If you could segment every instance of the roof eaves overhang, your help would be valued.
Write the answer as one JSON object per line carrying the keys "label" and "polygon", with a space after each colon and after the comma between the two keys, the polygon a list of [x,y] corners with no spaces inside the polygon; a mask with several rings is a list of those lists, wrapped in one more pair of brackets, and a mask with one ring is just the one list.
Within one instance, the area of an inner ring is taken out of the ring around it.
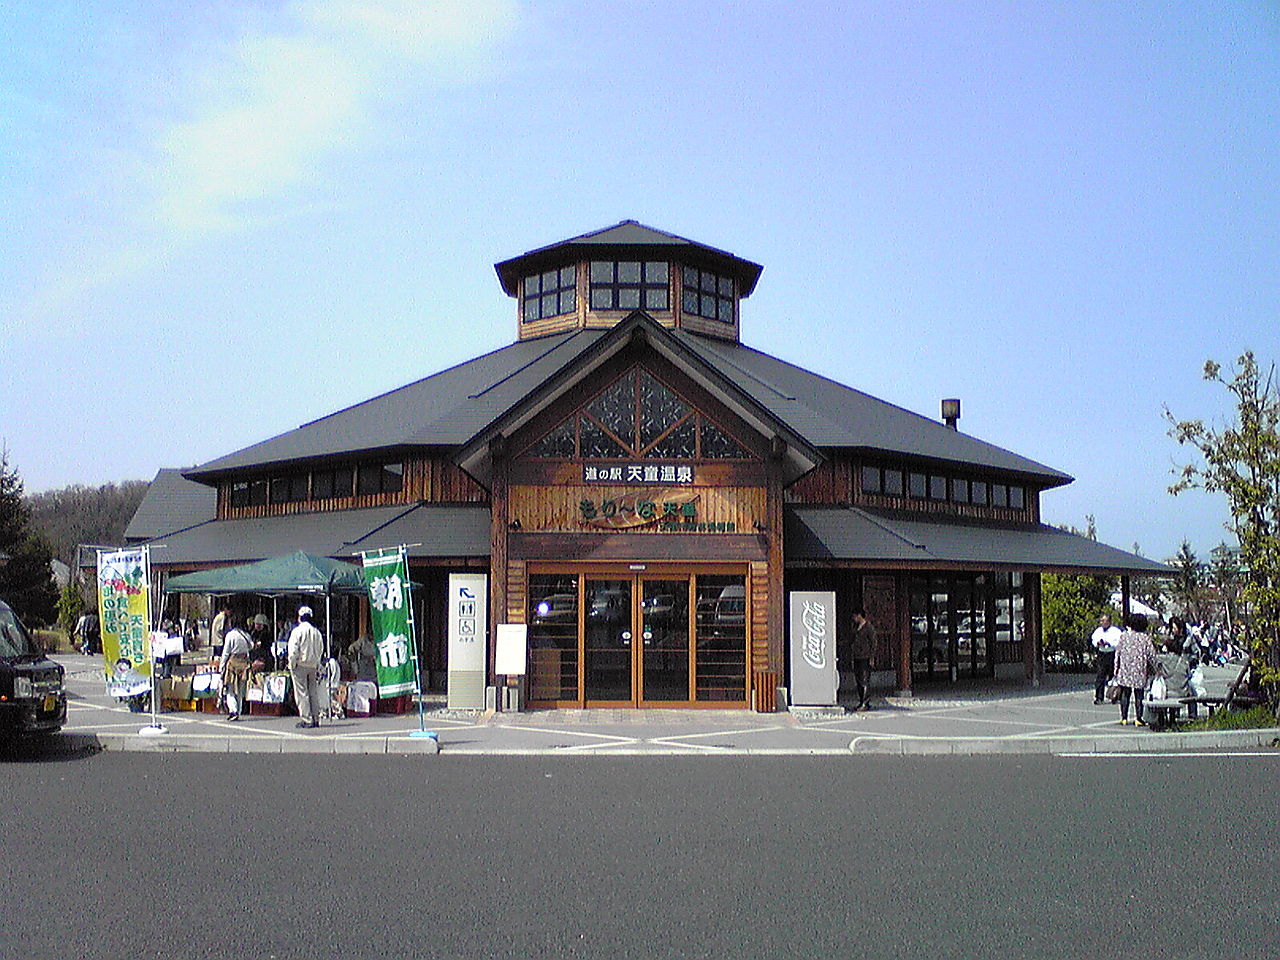
{"label": "roof eaves overhang", "polygon": [[426,454],[452,451],[452,447],[447,446],[399,443],[346,450],[338,450],[321,454],[272,460],[208,470],[198,468],[182,471],[181,475],[186,479],[215,487],[219,482],[236,477],[258,477],[285,469],[312,468],[323,465],[340,465],[353,464],[368,460],[373,457],[385,458],[404,457],[413,454]]}
{"label": "roof eaves overhang", "polygon": [[713,366],[687,348],[665,328],[642,311],[636,311],[565,363],[558,372],[480,431],[459,449],[454,462],[482,483],[487,482],[491,468],[491,443],[501,436],[511,436],[549,404],[573,389],[601,365],[639,339],[698,382],[714,396],[732,409],[760,434],[771,439],[785,466],[783,482],[790,483],[823,462],[823,455],[786,424],[737,387]]}
{"label": "roof eaves overhang", "polygon": [[787,522],[798,542],[790,535],[785,549],[788,565],[810,565],[827,560],[890,569],[996,569],[1079,574],[1166,577],[1176,573],[1168,566],[1042,523],[988,522],[973,518],[913,516],[897,511],[873,510],[846,505],[786,505]]}
{"label": "roof eaves overhang", "polygon": [[854,454],[882,458],[887,454],[906,457],[924,466],[933,465],[944,468],[954,469],[960,467],[972,472],[994,472],[1029,483],[1040,489],[1051,489],[1074,483],[1075,477],[1041,464],[1042,472],[1008,466],[995,467],[977,464],[970,460],[959,458],[947,458],[927,455],[912,451],[864,445],[841,448]]}
{"label": "roof eaves overhang", "polygon": [[[753,291],[763,270],[762,265],[746,260],[726,251],[638,224],[634,221],[624,221],[613,226],[539,248],[495,264],[495,269],[505,294],[514,297],[518,295],[520,279],[532,273],[573,262],[595,259],[668,259],[677,248],[682,262],[733,277],[737,281],[739,297],[749,297]],[[611,233],[625,226],[634,226],[639,235],[648,238],[642,242],[614,241],[608,238]]]}

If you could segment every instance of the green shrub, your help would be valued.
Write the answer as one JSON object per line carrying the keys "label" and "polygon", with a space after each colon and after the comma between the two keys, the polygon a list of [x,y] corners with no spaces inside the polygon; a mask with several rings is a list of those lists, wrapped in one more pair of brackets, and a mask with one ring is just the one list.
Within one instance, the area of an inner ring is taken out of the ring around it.
{"label": "green shrub", "polygon": [[1213,717],[1186,723],[1181,729],[1189,731],[1238,730],[1274,727],[1279,725],[1272,709],[1264,704],[1245,710],[1236,710],[1218,709]]}

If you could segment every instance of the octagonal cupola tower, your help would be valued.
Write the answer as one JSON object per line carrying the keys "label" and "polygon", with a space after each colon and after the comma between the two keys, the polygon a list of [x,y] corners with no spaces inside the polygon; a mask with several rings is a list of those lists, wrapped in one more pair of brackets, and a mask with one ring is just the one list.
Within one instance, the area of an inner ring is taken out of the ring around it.
{"label": "octagonal cupola tower", "polygon": [[754,290],[763,267],[720,250],[628,220],[612,226],[540,248],[494,265],[504,291],[518,302],[518,338],[525,339],[577,329],[611,327],[640,309],[662,325],[731,340],[739,340],[739,302]]}

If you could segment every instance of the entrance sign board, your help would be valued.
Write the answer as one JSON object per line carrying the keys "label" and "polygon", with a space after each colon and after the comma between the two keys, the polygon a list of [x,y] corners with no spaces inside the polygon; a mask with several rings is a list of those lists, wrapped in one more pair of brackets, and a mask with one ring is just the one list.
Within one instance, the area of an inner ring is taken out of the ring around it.
{"label": "entrance sign board", "polygon": [[827,706],[836,704],[839,679],[835,654],[836,610],[835,593],[831,591],[792,591],[789,595],[791,702],[796,705]]}
{"label": "entrance sign board", "polygon": [[527,636],[528,628],[526,624],[499,624],[496,628],[495,659],[495,673],[499,675],[512,676],[523,676],[527,670]]}
{"label": "entrance sign board", "polygon": [[449,709],[484,709],[487,657],[487,614],[488,576],[484,574],[449,574],[447,588],[448,652],[447,705]]}

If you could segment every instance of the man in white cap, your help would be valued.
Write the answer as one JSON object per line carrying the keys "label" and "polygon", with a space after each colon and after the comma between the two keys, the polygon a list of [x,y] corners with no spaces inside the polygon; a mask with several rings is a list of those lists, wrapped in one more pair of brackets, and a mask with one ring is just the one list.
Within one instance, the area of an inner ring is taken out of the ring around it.
{"label": "man in white cap", "polygon": [[300,718],[297,727],[315,728],[319,726],[319,715],[322,703],[318,672],[324,654],[322,633],[311,623],[313,612],[309,606],[301,606],[298,611],[299,624],[290,633],[287,650],[288,666],[291,675]]}

